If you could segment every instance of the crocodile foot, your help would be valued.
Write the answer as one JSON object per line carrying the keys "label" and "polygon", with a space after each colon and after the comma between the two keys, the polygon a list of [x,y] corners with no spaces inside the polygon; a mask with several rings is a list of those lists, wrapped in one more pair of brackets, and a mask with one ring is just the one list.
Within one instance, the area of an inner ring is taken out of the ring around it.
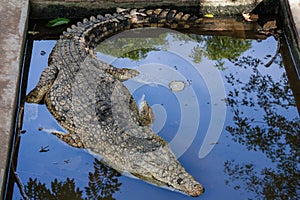
{"label": "crocodile foot", "polygon": [[140,107],[139,112],[139,121],[140,125],[145,126],[150,126],[154,121],[154,115],[153,111],[146,101],[142,101],[139,106]]}
{"label": "crocodile foot", "polygon": [[52,134],[56,136],[64,142],[68,144],[73,147],[80,148],[85,148],[81,140],[73,134],[68,134],[57,132],[51,132]]}
{"label": "crocodile foot", "polygon": [[25,98],[25,102],[30,103],[44,104],[44,97],[47,92],[48,92],[56,78],[58,71],[58,69],[53,65],[49,65],[42,73],[40,79],[37,85]]}
{"label": "crocodile foot", "polygon": [[140,74],[139,73],[139,72],[133,69],[124,68],[120,68],[110,67],[111,68],[107,68],[106,71],[108,73],[115,77],[117,79],[121,81],[125,81],[130,79]]}

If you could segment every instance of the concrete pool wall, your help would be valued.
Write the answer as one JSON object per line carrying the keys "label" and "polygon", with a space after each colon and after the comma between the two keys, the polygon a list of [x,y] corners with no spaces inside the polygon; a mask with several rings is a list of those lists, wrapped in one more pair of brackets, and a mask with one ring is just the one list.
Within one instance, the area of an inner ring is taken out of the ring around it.
{"label": "concrete pool wall", "polygon": [[[108,9],[112,9],[117,6],[124,7],[134,6],[139,7],[146,4],[148,6],[167,6],[176,3],[176,6],[198,6],[204,12],[216,14],[229,14],[226,10],[234,8],[234,14],[251,11],[259,1],[249,0],[247,5],[243,4],[248,0],[226,1],[198,0],[182,0],[178,1],[162,0],[153,0],[149,1],[143,0],[116,0],[112,1],[98,0],[66,0],[62,1],[54,0],[2,0],[0,6],[0,39],[1,37],[0,45],[1,49],[0,60],[0,136],[0,189],[1,199],[3,199],[7,182],[7,177],[9,173],[9,164],[11,161],[11,154],[15,139],[16,116],[19,110],[18,106],[20,82],[22,74],[23,55],[26,44],[27,23],[29,19],[29,14],[33,18],[52,18],[57,17],[59,11],[66,10],[66,17],[73,17],[78,14],[83,16],[86,9],[92,7]],[[299,38],[300,30],[300,0],[280,0],[282,10],[281,15],[285,24],[285,31],[289,45],[290,51],[294,56],[294,63],[300,63],[300,55],[299,50],[300,42]],[[297,77],[299,80],[299,65],[295,68],[298,73]],[[215,6],[204,6],[207,5],[212,5],[212,2]],[[249,4],[252,2],[256,2],[256,4]],[[57,13],[52,10],[57,9]]]}

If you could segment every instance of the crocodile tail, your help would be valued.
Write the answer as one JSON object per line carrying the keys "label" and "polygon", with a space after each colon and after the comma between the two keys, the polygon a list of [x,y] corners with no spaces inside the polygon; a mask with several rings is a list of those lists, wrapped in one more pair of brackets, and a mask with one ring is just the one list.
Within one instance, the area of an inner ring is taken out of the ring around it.
{"label": "crocodile tail", "polygon": [[202,18],[198,16],[187,13],[184,13],[180,11],[169,9],[163,9],[157,8],[159,9],[151,10],[146,10],[136,11],[131,21],[134,24],[141,24],[142,26],[161,27],[171,28],[178,29],[187,29],[198,24],[202,21]]}
{"label": "crocodile tail", "polygon": [[61,39],[72,39],[70,38],[78,39],[79,43],[84,44],[89,48],[93,47],[106,38],[111,35],[121,31],[135,28],[148,27],[162,27],[176,29],[187,29],[194,26],[201,24],[202,18],[198,16],[171,9],[148,9],[150,10],[142,9],[124,9],[118,8],[116,13],[112,14],[99,15],[96,17],[93,16],[89,19],[85,19],[81,22],[78,22],[77,25],[73,25],[65,31],[61,37]]}

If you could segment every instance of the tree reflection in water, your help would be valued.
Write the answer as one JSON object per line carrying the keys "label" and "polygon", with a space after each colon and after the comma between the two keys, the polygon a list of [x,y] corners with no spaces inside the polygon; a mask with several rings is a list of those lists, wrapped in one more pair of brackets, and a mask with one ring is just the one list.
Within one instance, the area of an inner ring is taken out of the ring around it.
{"label": "tree reflection in water", "polygon": [[102,200],[115,199],[111,196],[117,191],[119,191],[119,189],[122,183],[119,182],[118,178],[120,175],[117,171],[103,164],[95,158],[94,167],[94,173],[89,172],[89,181],[88,186],[84,188],[89,199],[104,199]]}
{"label": "tree reflection in water", "polygon": [[[110,55],[117,58],[128,58],[135,61],[145,59],[150,51],[157,51],[165,48],[168,44],[167,33],[157,34],[159,33],[153,33],[153,35],[150,34],[149,37],[144,38],[138,37],[128,38],[125,34],[121,34],[111,38],[102,42],[96,47],[96,51],[106,55]],[[126,31],[127,34],[132,32],[133,36],[135,35],[135,31],[133,30],[131,31]],[[151,29],[144,29],[149,31],[151,33]],[[165,31],[167,30],[161,29]]]}
{"label": "tree reflection in water", "polygon": [[[231,62],[233,62],[237,67],[251,69],[252,73],[247,81],[245,77],[241,80],[241,76],[231,73],[226,77],[228,84],[234,88],[228,92],[227,103],[233,114],[233,122],[225,128],[231,134],[234,141],[246,146],[248,150],[260,151],[266,155],[271,160],[275,167],[267,166],[260,170],[256,169],[254,164],[248,163],[237,163],[233,160],[227,160],[224,165],[225,167],[224,171],[228,176],[227,185],[236,184],[233,188],[238,189],[243,187],[249,192],[255,192],[255,199],[300,199],[300,150],[299,146],[300,142],[300,120],[296,113],[296,106],[292,92],[290,88],[286,74],[282,73],[280,77],[276,80],[267,74],[262,74],[258,68],[261,63],[258,59],[248,56]],[[277,61],[276,65],[280,67],[281,63]],[[242,185],[237,184],[242,182]]]}
{"label": "tree reflection in water", "polygon": [[51,182],[51,189],[47,188],[46,184],[45,183],[37,182],[37,179],[32,180],[30,177],[29,181],[25,187],[25,192],[29,199],[33,199],[37,200],[38,199],[49,200],[60,199],[58,200],[67,199],[82,200],[82,191],[77,187],[75,190],[75,184],[74,179],[71,179],[67,178],[66,181],[58,181],[56,178],[55,180]]}
{"label": "tree reflection in water", "polygon": [[56,179],[51,182],[51,189],[47,188],[46,183],[37,182],[37,179],[29,179],[29,181],[25,187],[25,192],[29,199],[57,200],[63,200],[67,199],[80,200],[86,199],[101,200],[114,200],[113,195],[116,191],[118,191],[122,183],[119,182],[118,177],[121,175],[116,171],[103,164],[95,158],[94,165],[94,172],[89,172],[89,182],[87,187],[85,187],[86,197],[83,197],[83,191],[79,188],[75,186],[74,179],[67,178],[66,181],[59,181]]}
{"label": "tree reflection in water", "polygon": [[[203,57],[206,56],[208,59],[213,60],[218,62],[216,63],[222,63],[222,67],[224,64],[224,60],[221,59],[225,58],[230,60],[238,58],[242,53],[251,48],[251,40],[235,38],[226,36],[209,36],[197,35],[189,34],[190,38],[194,39],[198,43],[193,49],[190,56],[193,58],[194,62],[199,63],[201,62]],[[219,69],[224,70],[224,67]]]}

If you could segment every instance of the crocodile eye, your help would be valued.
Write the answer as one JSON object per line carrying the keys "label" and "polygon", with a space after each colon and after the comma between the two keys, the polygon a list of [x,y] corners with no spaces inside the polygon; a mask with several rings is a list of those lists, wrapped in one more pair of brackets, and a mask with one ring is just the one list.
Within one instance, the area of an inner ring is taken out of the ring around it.
{"label": "crocodile eye", "polygon": [[178,178],[177,181],[178,184],[181,184],[183,180],[182,178]]}

